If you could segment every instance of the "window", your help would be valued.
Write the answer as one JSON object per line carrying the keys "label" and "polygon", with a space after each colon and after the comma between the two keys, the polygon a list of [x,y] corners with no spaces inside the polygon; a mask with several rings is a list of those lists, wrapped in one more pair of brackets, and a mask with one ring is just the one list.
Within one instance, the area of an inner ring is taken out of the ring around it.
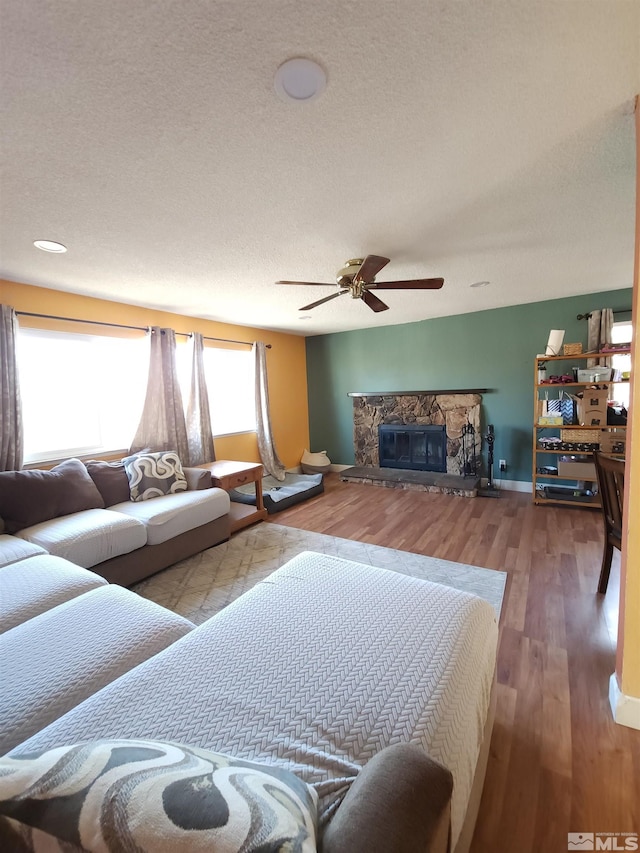
{"label": "window", "polygon": [[252,350],[244,351],[205,347],[204,354],[205,372],[208,390],[213,434],[218,435],[251,431],[255,431],[256,425],[254,383],[254,358]]}
{"label": "window", "polygon": [[[18,337],[18,359],[25,439],[24,462],[32,463],[78,455],[98,455],[129,448],[137,427],[145,398],[148,372],[149,341],[147,337],[120,338],[28,329],[20,329]],[[254,359],[251,351],[205,347],[204,362],[214,436],[255,430],[254,381]],[[177,362],[185,409],[188,403],[191,369],[188,346],[180,342],[177,347]]]}
{"label": "window", "polygon": [[[622,321],[620,322],[614,322],[612,329],[612,343],[616,344],[631,343],[632,337],[632,325],[631,321]],[[614,384],[612,389],[613,399],[618,403],[628,408],[629,404],[630,390],[630,385],[628,381]],[[630,373],[631,367],[631,354],[612,355],[611,364],[614,370],[618,370],[621,374]]]}
{"label": "window", "polygon": [[18,337],[18,360],[25,440],[25,463],[76,455],[97,454],[129,447],[138,423],[144,400],[148,369],[148,342],[145,338],[129,339],[26,329],[20,329]]}
{"label": "window", "polygon": [[[203,358],[212,424],[212,431],[215,436],[255,431],[256,427],[254,383],[254,356],[252,350],[239,350],[210,347],[205,344]],[[177,353],[176,359],[185,410],[188,404],[189,391],[191,378],[190,345],[179,343],[176,349]]]}

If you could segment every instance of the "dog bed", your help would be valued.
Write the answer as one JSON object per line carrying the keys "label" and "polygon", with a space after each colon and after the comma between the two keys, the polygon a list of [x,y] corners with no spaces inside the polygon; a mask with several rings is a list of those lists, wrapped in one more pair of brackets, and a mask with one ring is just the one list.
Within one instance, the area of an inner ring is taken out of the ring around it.
{"label": "dog bed", "polygon": [[[280,481],[271,476],[264,477],[262,481],[264,506],[269,514],[277,513],[298,503],[324,492],[323,475],[319,473],[310,475],[286,473],[284,481]],[[229,495],[232,501],[256,505],[255,483],[250,483],[230,491]]]}

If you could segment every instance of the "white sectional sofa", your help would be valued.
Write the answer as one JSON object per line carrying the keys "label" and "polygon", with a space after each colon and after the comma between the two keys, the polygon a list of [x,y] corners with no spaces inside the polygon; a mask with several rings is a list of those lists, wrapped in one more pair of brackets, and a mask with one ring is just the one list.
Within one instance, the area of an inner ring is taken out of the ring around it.
{"label": "white sectional sofa", "polygon": [[[70,600],[2,633],[11,670],[14,650],[21,648],[27,692],[18,675],[6,683],[30,712],[24,739],[0,762],[0,849],[30,850],[46,831],[63,842],[45,849],[123,850],[294,850],[305,853],[462,853],[469,848],[483,781],[492,723],[497,624],[494,608],[476,596],[394,572],[305,551],[199,627],[141,599],[134,593],[101,584],[79,594],[77,568],[50,567]],[[22,594],[26,612],[42,611],[36,600],[52,595],[46,565],[30,576],[28,563],[44,558],[36,556],[0,569],[0,618],[6,578],[21,576],[30,589]],[[294,840],[273,844],[273,810],[288,802],[294,815]],[[218,834],[233,823],[237,831],[238,846],[217,847]],[[38,717],[50,693],[56,719]],[[265,806],[268,791],[288,780],[288,788]],[[46,655],[51,637],[53,679],[46,679]],[[106,664],[91,682],[95,661],[103,658]],[[86,670],[85,686],[76,674]],[[65,649],[65,630],[73,634]],[[111,618],[121,605],[124,616]]]}
{"label": "white sectional sofa", "polygon": [[0,542],[0,566],[28,554],[49,553],[85,568],[90,568],[111,582],[128,586],[157,571],[229,538],[230,532],[229,514],[230,498],[221,488],[212,488],[210,472],[204,469],[184,468],[187,490],[135,502],[130,500],[128,480],[122,464],[101,462],[85,463],[73,458],[48,471],[33,470],[0,473],[0,533],[4,524],[5,531]]}

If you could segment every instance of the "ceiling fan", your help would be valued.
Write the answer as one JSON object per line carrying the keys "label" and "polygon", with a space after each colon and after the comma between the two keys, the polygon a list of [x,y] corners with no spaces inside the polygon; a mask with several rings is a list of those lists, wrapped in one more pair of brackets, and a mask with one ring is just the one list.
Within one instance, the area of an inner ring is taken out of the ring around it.
{"label": "ceiling fan", "polygon": [[[372,292],[373,290],[430,289],[440,289],[444,283],[443,278],[421,279],[375,283],[375,276],[381,269],[389,263],[390,259],[374,255],[368,255],[364,258],[348,260],[345,266],[338,271],[336,276],[337,292],[304,306],[298,310],[304,311],[312,309],[324,303],[343,295],[349,294],[352,299],[361,299],[375,312],[380,312],[390,308]],[[331,286],[325,283],[292,281],[279,281],[275,284],[322,286]]]}

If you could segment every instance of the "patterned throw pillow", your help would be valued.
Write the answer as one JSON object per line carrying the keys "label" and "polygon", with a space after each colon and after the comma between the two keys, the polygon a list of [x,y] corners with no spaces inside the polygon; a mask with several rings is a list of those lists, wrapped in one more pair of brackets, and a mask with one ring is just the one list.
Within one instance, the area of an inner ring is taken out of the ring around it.
{"label": "patterned throw pillow", "polygon": [[141,501],[176,492],[187,490],[187,483],[181,463],[177,453],[169,451],[150,453],[141,453],[126,457],[123,461],[129,484],[131,501]]}
{"label": "patterned throw pillow", "polygon": [[26,850],[93,851],[172,853],[209,850],[218,853],[312,853],[316,850],[315,833],[317,798],[314,790],[288,771],[177,744],[156,741],[113,739],[56,748],[37,754],[0,758],[0,842],[4,849]]}

